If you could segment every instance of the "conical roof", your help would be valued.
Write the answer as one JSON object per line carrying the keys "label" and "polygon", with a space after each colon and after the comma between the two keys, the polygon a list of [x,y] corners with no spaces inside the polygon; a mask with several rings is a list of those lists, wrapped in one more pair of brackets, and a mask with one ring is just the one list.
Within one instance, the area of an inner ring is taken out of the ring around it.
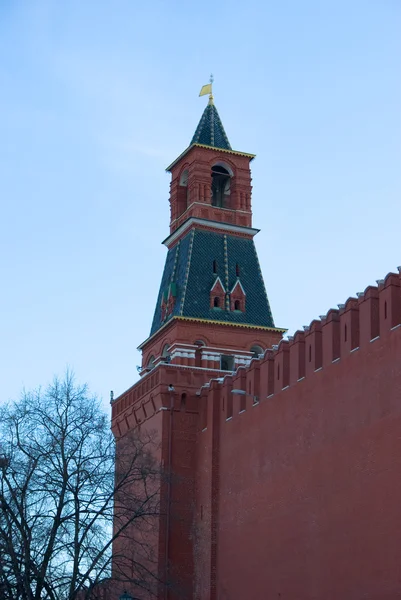
{"label": "conical roof", "polygon": [[217,110],[215,106],[212,102],[209,102],[204,111],[191,142],[191,145],[195,143],[204,145],[228,150],[232,150]]}

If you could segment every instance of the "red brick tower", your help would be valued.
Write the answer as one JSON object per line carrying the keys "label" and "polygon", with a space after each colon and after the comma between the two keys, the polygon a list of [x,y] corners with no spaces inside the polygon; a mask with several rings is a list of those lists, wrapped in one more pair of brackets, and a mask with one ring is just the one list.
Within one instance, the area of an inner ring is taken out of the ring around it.
{"label": "red brick tower", "polygon": [[199,412],[199,389],[212,378],[220,377],[250,363],[253,358],[279,342],[284,330],[275,327],[268,301],[253,239],[258,230],[252,227],[250,163],[255,155],[232,150],[210,93],[209,101],[189,146],[167,169],[171,174],[170,204],[171,208],[170,235],[163,241],[168,251],[150,335],[139,347],[142,351],[141,380],[114,401],[112,408],[112,426],[117,438],[129,428],[139,426],[157,430],[161,443],[158,457],[168,476],[160,492],[162,512],[155,538],[155,553],[160,579],[169,583],[159,587],[159,598],[193,598],[194,563],[196,540],[194,529],[198,433],[203,429]]}

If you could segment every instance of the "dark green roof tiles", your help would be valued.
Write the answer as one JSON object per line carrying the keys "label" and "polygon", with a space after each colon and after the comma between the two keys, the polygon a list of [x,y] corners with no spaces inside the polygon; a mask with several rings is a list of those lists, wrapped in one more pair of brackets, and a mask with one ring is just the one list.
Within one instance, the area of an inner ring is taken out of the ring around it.
{"label": "dark green roof tiles", "polygon": [[208,104],[204,111],[196,130],[191,142],[191,145],[195,143],[228,150],[232,149],[226,134],[217,110],[214,104]]}
{"label": "dark green roof tiles", "polygon": [[[265,289],[253,240],[232,235],[201,230],[192,230],[173,248],[168,251],[166,262],[151,330],[151,335],[173,316],[180,316],[225,322],[267,327],[275,327]],[[246,295],[245,312],[228,310],[228,302],[223,309],[216,309],[210,306],[210,291],[218,275],[226,291],[230,293],[239,279]],[[163,312],[163,296],[167,289],[173,289],[176,294],[171,312],[166,317]]]}

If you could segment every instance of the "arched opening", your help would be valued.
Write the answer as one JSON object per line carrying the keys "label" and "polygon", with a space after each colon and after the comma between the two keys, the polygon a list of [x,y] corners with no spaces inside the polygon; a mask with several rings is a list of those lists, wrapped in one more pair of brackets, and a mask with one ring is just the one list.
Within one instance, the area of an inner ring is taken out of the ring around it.
{"label": "arched opening", "polygon": [[154,368],[154,364],[155,358],[152,354],[148,360],[147,365],[147,369],[150,370]]}
{"label": "arched opening", "polygon": [[387,319],[387,301],[385,301],[384,304],[384,318]]}
{"label": "arched opening", "polygon": [[162,353],[162,357],[164,362],[170,362],[171,356],[170,358],[169,348],[169,344],[165,344],[163,347]]}
{"label": "arched opening", "polygon": [[186,393],[184,393],[181,395],[181,399],[180,410],[183,411],[185,410],[186,402]]}
{"label": "arched opening", "polygon": [[217,207],[228,208],[229,204],[230,186],[231,175],[227,168],[221,165],[213,165],[211,175],[212,177],[211,194],[212,205]]}
{"label": "arched opening", "polygon": [[219,308],[220,306],[220,299],[219,297],[215,297],[213,303],[214,308]]}
{"label": "arched opening", "polygon": [[236,263],[236,275],[238,278],[240,274],[240,270],[239,265],[240,264]]}
{"label": "arched opening", "polygon": [[178,193],[177,198],[177,205],[178,215],[182,214],[188,206],[189,195],[188,178],[188,169],[185,169],[181,174],[179,181]]}
{"label": "arched opening", "polygon": [[215,260],[213,260],[213,273],[216,274],[217,274],[217,261]]}
{"label": "arched opening", "polygon": [[259,346],[257,345],[255,345],[251,347],[250,350],[253,354],[253,357],[251,358],[259,358],[259,356],[264,354],[264,353],[263,349]]}
{"label": "arched opening", "polygon": [[239,311],[241,311],[241,305],[240,300],[235,300],[234,305],[234,310]]}
{"label": "arched opening", "polygon": [[187,187],[188,185],[188,169],[185,169],[182,173],[180,177],[179,185],[183,187]]}

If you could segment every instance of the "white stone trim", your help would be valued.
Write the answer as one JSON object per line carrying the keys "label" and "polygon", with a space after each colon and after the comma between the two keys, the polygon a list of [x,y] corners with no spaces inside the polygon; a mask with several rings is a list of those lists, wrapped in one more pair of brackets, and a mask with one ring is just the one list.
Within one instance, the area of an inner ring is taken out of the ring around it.
{"label": "white stone trim", "polygon": [[252,359],[252,357],[247,357],[243,355],[234,355],[234,360],[235,364],[240,365],[248,366],[250,363]]}
{"label": "white stone trim", "polygon": [[171,360],[172,360],[177,357],[188,358],[195,359],[195,351],[187,349],[177,349],[172,352],[170,356],[171,356]]}
{"label": "white stone trim", "polygon": [[204,352],[203,352],[201,356],[201,360],[206,361],[211,361],[220,362],[221,358],[221,355],[219,354]]}
{"label": "white stone trim", "polygon": [[238,356],[240,351],[242,356],[244,356],[249,354],[252,358],[254,352],[244,350],[240,350],[231,348],[216,347],[210,346],[202,346],[201,348],[205,349],[209,352],[210,351],[217,351],[221,353],[228,354],[232,353],[230,354],[236,353]]}
{"label": "white stone trim", "polygon": [[167,247],[171,244],[188,229],[194,225],[202,225],[213,229],[217,229],[229,232],[243,233],[248,235],[255,236],[260,230],[253,228],[229,224],[222,222],[208,220],[195,217],[191,217],[181,225],[169,236],[162,242]]}

